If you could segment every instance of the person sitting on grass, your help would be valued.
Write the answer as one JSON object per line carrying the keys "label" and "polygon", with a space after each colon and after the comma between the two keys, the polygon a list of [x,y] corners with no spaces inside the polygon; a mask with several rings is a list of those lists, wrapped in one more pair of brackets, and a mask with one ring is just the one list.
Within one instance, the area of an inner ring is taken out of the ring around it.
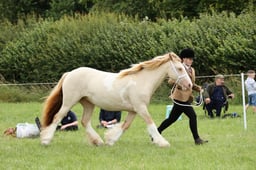
{"label": "person sitting on grass", "polygon": [[78,130],[78,121],[75,113],[71,111],[69,111],[65,117],[61,120],[61,124],[57,126],[57,130],[61,130],[68,131]]}
{"label": "person sitting on grass", "polygon": [[101,124],[97,127],[103,127],[107,128],[111,127],[115,124],[119,122],[120,122],[121,118],[121,111],[109,111],[102,109],[100,109],[99,119],[100,123]]}

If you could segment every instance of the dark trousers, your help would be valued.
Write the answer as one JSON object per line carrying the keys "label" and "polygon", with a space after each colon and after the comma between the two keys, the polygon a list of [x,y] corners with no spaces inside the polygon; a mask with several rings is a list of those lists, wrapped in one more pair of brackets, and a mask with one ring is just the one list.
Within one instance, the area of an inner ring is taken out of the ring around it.
{"label": "dark trousers", "polygon": [[[74,131],[78,130],[78,126],[70,126],[66,128],[65,127],[64,131]],[[56,129],[57,130],[61,130],[61,125],[58,125]]]}
{"label": "dark trousers", "polygon": [[[159,133],[161,134],[163,130],[164,130],[176,121],[182,113],[185,113],[187,117],[188,115],[189,121],[189,123],[190,129],[192,133],[194,139],[200,138],[199,137],[197,127],[197,117],[195,112],[192,106],[181,106],[177,104],[174,103],[174,105],[170,114],[168,118],[164,120],[158,128]],[[182,102],[174,100],[176,101],[176,102],[181,104],[190,105],[190,103],[186,102]]]}
{"label": "dark trousers", "polygon": [[214,108],[216,111],[216,116],[219,117],[220,117],[221,113],[221,110],[223,106],[224,102],[219,100],[211,100],[211,102],[205,105],[207,111],[209,116],[212,117],[214,116],[212,111],[213,111]]}

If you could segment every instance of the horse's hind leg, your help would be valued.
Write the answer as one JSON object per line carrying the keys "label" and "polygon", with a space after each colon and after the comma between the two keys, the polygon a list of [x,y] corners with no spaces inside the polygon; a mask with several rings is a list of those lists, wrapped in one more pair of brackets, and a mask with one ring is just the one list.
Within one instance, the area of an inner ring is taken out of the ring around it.
{"label": "horse's hind leg", "polygon": [[107,131],[106,130],[105,136],[106,144],[111,145],[113,145],[121,136],[125,130],[129,128],[130,125],[134,119],[136,115],[136,113],[134,112],[128,112],[128,114],[124,123],[122,124],[118,124],[112,128]]}
{"label": "horse's hind leg", "polygon": [[83,107],[83,111],[82,124],[85,128],[88,139],[91,144],[98,146],[105,144],[99,135],[93,128],[91,125],[91,118],[95,105],[89,102],[85,99],[84,98],[80,100],[80,104],[81,103]]}
{"label": "horse's hind leg", "polygon": [[40,134],[41,142],[43,145],[47,145],[50,144],[51,141],[53,137],[56,130],[57,126],[60,122],[65,116],[68,113],[69,109],[70,108],[62,106],[59,111],[54,117],[53,121],[52,122],[49,126],[42,130]]}

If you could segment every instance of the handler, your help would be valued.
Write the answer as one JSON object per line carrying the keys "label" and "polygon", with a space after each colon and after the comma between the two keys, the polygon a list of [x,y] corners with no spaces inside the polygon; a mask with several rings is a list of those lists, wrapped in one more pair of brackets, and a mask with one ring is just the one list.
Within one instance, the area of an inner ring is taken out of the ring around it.
{"label": "handler", "polygon": [[192,89],[182,89],[182,87],[178,85],[175,85],[174,91],[171,95],[170,97],[174,100],[174,105],[168,118],[164,120],[158,128],[159,133],[161,134],[162,132],[163,131],[177,120],[183,112],[188,116],[190,129],[193,135],[194,140],[196,145],[204,144],[205,143],[209,141],[205,140],[202,140],[199,136],[197,128],[197,117],[195,112],[191,104],[193,101],[193,97],[192,90],[195,90],[195,91],[200,92],[202,91],[201,87],[195,84],[195,71],[193,67],[191,67],[194,57],[194,52],[192,49],[186,48],[188,49],[183,49],[180,54],[180,57],[187,72],[192,81],[193,85]]}

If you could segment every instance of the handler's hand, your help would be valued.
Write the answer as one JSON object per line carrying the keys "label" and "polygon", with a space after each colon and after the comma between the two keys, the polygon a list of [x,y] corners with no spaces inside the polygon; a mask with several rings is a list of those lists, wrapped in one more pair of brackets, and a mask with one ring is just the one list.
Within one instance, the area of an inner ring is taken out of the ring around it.
{"label": "handler's hand", "polygon": [[235,97],[233,93],[229,95],[228,94],[228,98],[232,98],[233,99]]}
{"label": "handler's hand", "polygon": [[209,104],[211,101],[211,99],[209,98],[205,98],[205,104]]}

